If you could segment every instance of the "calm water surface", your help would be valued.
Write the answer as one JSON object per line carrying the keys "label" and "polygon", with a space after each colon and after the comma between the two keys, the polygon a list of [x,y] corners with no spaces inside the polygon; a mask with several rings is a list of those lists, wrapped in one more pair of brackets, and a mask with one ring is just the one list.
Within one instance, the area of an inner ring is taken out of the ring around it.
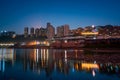
{"label": "calm water surface", "polygon": [[110,52],[105,53],[105,52],[100,53],[98,52],[94,52],[83,50],[72,50],[66,49],[68,50],[62,49],[0,49],[0,80],[120,80],[120,54],[119,52],[115,53],[116,52],[108,53]]}

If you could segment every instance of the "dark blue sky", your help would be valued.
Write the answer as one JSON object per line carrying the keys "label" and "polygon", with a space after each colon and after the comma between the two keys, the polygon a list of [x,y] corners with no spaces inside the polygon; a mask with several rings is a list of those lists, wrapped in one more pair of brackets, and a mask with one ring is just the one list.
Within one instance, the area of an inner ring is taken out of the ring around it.
{"label": "dark blue sky", "polygon": [[47,22],[51,22],[51,24],[55,27],[65,24],[69,24],[71,29],[76,28],[79,26],[83,27],[94,24],[95,25],[104,25],[109,24],[116,25],[120,25],[120,0],[0,0],[0,30],[13,30],[17,32],[18,33],[23,33],[24,27],[28,26],[29,27],[41,27],[39,26],[45,27]]}

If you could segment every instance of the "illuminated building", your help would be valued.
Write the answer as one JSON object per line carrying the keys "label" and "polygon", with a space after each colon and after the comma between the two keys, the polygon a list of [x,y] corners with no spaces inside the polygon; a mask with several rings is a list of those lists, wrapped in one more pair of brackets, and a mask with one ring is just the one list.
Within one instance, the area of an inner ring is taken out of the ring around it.
{"label": "illuminated building", "polygon": [[28,37],[29,31],[28,27],[25,27],[24,30],[24,37]]}
{"label": "illuminated building", "polygon": [[111,36],[113,37],[118,36],[120,35],[120,26],[114,26],[110,25],[107,25],[103,26],[98,26],[98,29],[99,35],[104,37]]}
{"label": "illuminated building", "polygon": [[[47,41],[30,41],[32,42],[28,42],[27,45],[31,46],[36,45],[45,46],[49,46],[49,42]],[[1,45],[1,44],[0,43],[0,45]]]}
{"label": "illuminated building", "polygon": [[85,36],[90,35],[98,35],[98,32],[82,32],[81,35],[87,35]]}
{"label": "illuminated building", "polygon": [[[92,32],[95,27],[92,25],[93,26],[88,26],[84,28],[84,32]],[[94,27],[94,28],[93,29],[93,27]]]}
{"label": "illuminated building", "polygon": [[65,24],[67,25],[65,25],[58,27],[57,28],[57,37],[59,37],[68,36],[69,34],[69,25]]}
{"label": "illuminated building", "polygon": [[93,25],[91,26],[85,27],[83,31],[81,33],[82,36],[84,36],[89,39],[97,39],[98,34],[99,34],[95,26]]}
{"label": "illuminated building", "polygon": [[34,30],[33,26],[30,30],[30,36],[33,37],[34,35]]}
{"label": "illuminated building", "polygon": [[84,29],[80,27],[76,29],[74,29],[69,31],[69,35],[80,36],[81,36],[81,31],[82,33]]}
{"label": "illuminated building", "polygon": [[47,37],[48,39],[52,39],[55,35],[55,28],[49,23],[47,23]]}
{"label": "illuminated building", "polygon": [[1,31],[0,36],[3,36],[12,37],[16,34],[15,33],[14,31],[8,31],[4,30],[6,31]]}
{"label": "illuminated building", "polygon": [[4,30],[6,31],[1,31],[0,36],[6,36],[7,35],[6,32],[8,31]]}

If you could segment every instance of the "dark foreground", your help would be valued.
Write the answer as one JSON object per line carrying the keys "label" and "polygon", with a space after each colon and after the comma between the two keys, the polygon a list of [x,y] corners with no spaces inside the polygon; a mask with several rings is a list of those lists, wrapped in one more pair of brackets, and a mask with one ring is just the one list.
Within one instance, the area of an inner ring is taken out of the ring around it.
{"label": "dark foreground", "polygon": [[5,49],[0,49],[0,80],[120,80],[120,52],[116,50],[115,50],[111,52],[111,50],[97,50],[99,49],[93,50],[86,50],[80,49],[82,50],[74,49],[46,49],[48,48],[42,49],[9,49],[3,48]]}

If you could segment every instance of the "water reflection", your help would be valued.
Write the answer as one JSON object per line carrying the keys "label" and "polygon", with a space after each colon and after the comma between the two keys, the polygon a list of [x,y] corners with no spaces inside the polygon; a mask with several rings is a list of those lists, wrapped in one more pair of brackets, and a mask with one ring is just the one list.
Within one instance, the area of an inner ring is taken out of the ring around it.
{"label": "water reflection", "polygon": [[[67,80],[68,78],[69,80],[70,75],[76,74],[78,75],[74,76],[75,80],[83,71],[87,72],[83,75],[89,74],[88,73],[95,77],[98,75],[103,74],[115,74],[119,76],[120,72],[120,65],[118,60],[120,59],[120,54],[115,53],[113,54],[103,54],[95,53],[89,54],[84,52],[86,51],[82,50],[73,50],[55,49],[14,49],[0,49],[0,70],[2,73],[7,72],[8,69],[7,70],[4,68],[9,68],[11,69],[10,71],[18,72],[17,71],[15,68],[16,68],[21,70],[23,75],[27,73],[32,73],[30,74],[36,73],[39,75],[41,75],[45,74],[46,76],[45,80],[47,77],[51,77],[56,74],[58,76],[62,76],[59,74],[63,74],[68,76]],[[8,66],[8,62],[10,62],[13,66],[13,68],[12,68]],[[15,74],[14,72],[13,75]],[[44,76],[40,76],[42,77]]]}
{"label": "water reflection", "polygon": [[13,64],[14,64],[14,49],[0,49],[0,71],[4,72],[5,70],[5,61],[8,60]]}

